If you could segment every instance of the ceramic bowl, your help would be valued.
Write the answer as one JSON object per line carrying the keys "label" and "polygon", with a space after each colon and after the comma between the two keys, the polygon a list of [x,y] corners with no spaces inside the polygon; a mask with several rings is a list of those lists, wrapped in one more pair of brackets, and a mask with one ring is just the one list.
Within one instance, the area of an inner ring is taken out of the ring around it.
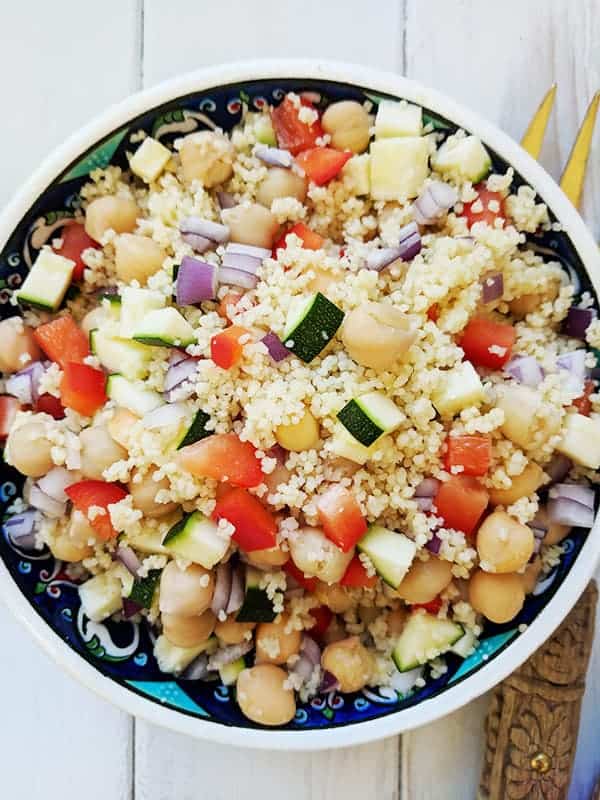
{"label": "ceramic bowl", "polygon": [[[294,720],[281,729],[263,730],[242,716],[229,689],[216,683],[185,682],[160,673],[153,657],[151,631],[131,622],[96,624],[87,619],[80,608],[77,587],[50,553],[20,550],[5,532],[0,538],[0,594],[19,619],[54,658],[83,683],[124,710],[180,732],[235,745],[299,750],[351,745],[387,736],[430,722],[467,703],[502,680],[538,648],[569,611],[590,578],[600,550],[598,522],[590,532],[576,530],[565,541],[565,552],[559,563],[528,597],[521,614],[507,625],[487,625],[477,651],[465,660],[449,655],[447,672],[438,678],[423,670],[424,686],[414,686],[415,673],[395,689],[366,689],[354,695],[333,694],[299,706]],[[0,318],[16,313],[10,294],[22,281],[39,248],[59,231],[66,217],[72,216],[80,202],[79,191],[91,170],[111,164],[126,166],[126,151],[134,149],[130,136],[141,129],[168,145],[181,135],[215,125],[229,131],[246,111],[279,101],[289,90],[311,92],[317,105],[348,98],[377,103],[380,97],[403,98],[423,106],[426,121],[444,135],[460,127],[479,136],[491,152],[496,172],[514,168],[514,186],[524,182],[533,186],[563,230],[530,241],[552,253],[570,273],[580,291],[589,290],[595,298],[600,284],[600,259],[597,246],[578,214],[549,175],[503,132],[445,96],[398,76],[349,65],[308,61],[272,61],[221,66],[178,78],[136,95],[105,112],[52,153],[4,211],[0,219]],[[0,469],[0,513],[5,514],[23,487],[21,477],[3,463]]]}

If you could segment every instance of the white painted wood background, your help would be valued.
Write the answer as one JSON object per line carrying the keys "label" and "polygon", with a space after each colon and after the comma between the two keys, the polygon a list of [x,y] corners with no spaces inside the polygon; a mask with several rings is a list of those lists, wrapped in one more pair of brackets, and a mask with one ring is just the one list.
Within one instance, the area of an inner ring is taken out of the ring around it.
{"label": "white painted wood background", "polygon": [[[446,92],[490,118],[517,139],[549,84],[558,81],[557,106],[543,155],[544,166],[558,176],[590,96],[600,85],[600,5],[598,0],[375,0],[168,0],[56,0],[3,2],[0,17],[0,166],[0,202],[4,202],[47,152],[103,108],[134,91],[181,72],[214,63],[258,56],[308,56],[352,61],[404,73]],[[184,800],[250,798],[301,800],[364,800],[468,800],[475,797],[483,745],[485,697],[444,720],[400,738],[344,751],[286,755],[239,750],[191,740],[134,720],[84,690],[50,661],[0,606],[0,796],[5,800],[29,800],[43,796],[49,800]],[[598,642],[590,671],[570,800],[587,800],[600,773],[600,646]],[[596,237],[600,238],[600,134],[598,130],[582,211]]]}

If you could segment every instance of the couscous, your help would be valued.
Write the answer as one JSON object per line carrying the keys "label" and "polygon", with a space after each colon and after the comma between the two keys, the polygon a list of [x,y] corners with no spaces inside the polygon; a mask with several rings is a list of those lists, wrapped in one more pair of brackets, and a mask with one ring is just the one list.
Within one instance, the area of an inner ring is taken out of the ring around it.
{"label": "couscous", "polygon": [[600,405],[594,380],[600,329],[589,295],[580,295],[560,264],[536,253],[526,235],[555,226],[531,187],[513,188],[513,173],[493,174],[492,159],[480,139],[461,131],[446,138],[424,124],[421,107],[383,99],[376,108],[353,101],[334,102],[322,113],[305,97],[288,93],[278,106],[249,114],[228,134],[211,129],[185,135],[170,148],[141,131],[127,171],[112,167],[90,173],[80,213],[41,251],[13,300],[24,312],[0,323],[1,425],[6,460],[26,476],[26,509],[11,519],[11,535],[49,548],[78,581],[83,612],[97,624],[111,616],[145,621],[155,632],[155,656],[161,670],[189,680],[219,680],[233,687],[241,710],[254,723],[280,726],[295,717],[297,698],[394,684],[399,674],[429,665],[440,675],[445,654],[470,655],[486,621],[503,624],[516,618],[538,578],[551,568],[571,527],[591,528],[600,455]]}

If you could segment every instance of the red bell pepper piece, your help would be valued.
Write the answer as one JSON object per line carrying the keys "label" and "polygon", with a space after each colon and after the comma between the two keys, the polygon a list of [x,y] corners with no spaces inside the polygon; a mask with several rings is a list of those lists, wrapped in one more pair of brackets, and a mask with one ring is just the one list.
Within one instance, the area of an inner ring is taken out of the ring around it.
{"label": "red bell pepper piece", "polygon": [[315,621],[311,627],[305,630],[314,638],[318,640],[322,639],[330,625],[333,617],[333,614],[330,609],[326,606],[321,605],[310,609],[309,614]]}
{"label": "red bell pepper piece", "polygon": [[89,343],[86,335],[77,325],[70,315],[64,315],[36,328],[34,332],[34,337],[41,348],[52,361],[57,362],[63,369],[68,362],[83,363],[84,359],[90,355]]}
{"label": "red bell pepper piece", "polygon": [[214,520],[227,519],[235,528],[232,538],[244,552],[273,548],[276,544],[277,524],[275,518],[262,504],[256,497],[243,488],[235,488],[218,499],[212,515]]}
{"label": "red bell pepper piece", "polygon": [[76,508],[87,516],[89,508],[96,507],[105,509],[105,513],[100,514],[89,520],[92,527],[100,538],[106,541],[116,536],[116,532],[110,518],[108,506],[118,502],[127,496],[127,492],[117,484],[105,482],[100,480],[85,480],[66,487],[65,492]]}
{"label": "red bell pepper piece", "polygon": [[340,581],[340,585],[352,587],[371,588],[375,586],[378,579],[377,575],[369,576],[363,564],[358,555],[355,555],[347,568],[345,573]]}
{"label": "red bell pepper piece", "polygon": [[590,396],[594,391],[595,387],[594,381],[590,380],[586,380],[584,384],[584,393],[579,397],[572,401],[572,405],[577,408],[579,414],[586,416],[590,414],[592,407]]}
{"label": "red bell pepper piece", "polygon": [[17,412],[22,407],[16,398],[9,395],[0,395],[0,440],[5,439],[8,435]]}
{"label": "red bell pepper piece", "polygon": [[301,586],[308,592],[312,593],[316,590],[317,580],[315,577],[306,577],[290,558],[283,566],[283,570],[289,575]]}
{"label": "red bell pepper piece", "polygon": [[351,151],[341,151],[328,147],[315,147],[301,152],[298,156],[296,160],[298,164],[304,171],[310,180],[319,186],[324,185],[337,176],[343,167],[353,154]]}
{"label": "red bell pepper piece", "polygon": [[65,409],[59,399],[49,394],[41,394],[38,398],[35,404],[35,409],[36,413],[47,413],[55,419],[58,420],[65,418]]}
{"label": "red bell pepper piece", "polygon": [[232,325],[223,331],[213,336],[210,342],[210,351],[212,360],[219,366],[226,370],[238,364],[241,359],[243,350],[243,346],[240,342],[241,337],[250,334],[246,329],[240,326]]}
{"label": "red bell pepper piece", "polygon": [[489,500],[489,494],[476,478],[470,476],[456,475],[441,484],[434,502],[438,513],[444,520],[446,526],[463,532],[468,535],[472,534],[487,507]]}
{"label": "red bell pepper piece", "polygon": [[[497,219],[502,219],[502,228],[505,225],[506,217],[504,198],[501,193],[488,190],[482,183],[475,187],[478,197],[474,200],[470,202],[464,203],[463,211],[461,215],[466,218],[467,224],[469,230],[476,222],[483,222],[494,228]],[[479,202],[484,207],[478,211],[473,210],[473,206]],[[490,203],[492,203],[493,209],[488,208]]]}
{"label": "red bell pepper piece", "polygon": [[367,530],[367,524],[356,499],[348,489],[338,484],[330,487],[317,501],[317,510],[321,524],[326,535],[334,544],[345,552],[350,551]]}
{"label": "red bell pepper piece", "polygon": [[106,376],[104,372],[85,364],[69,362],[65,365],[60,385],[61,402],[65,407],[70,408],[85,416],[91,416],[107,402],[106,387]]}
{"label": "red bell pepper piece", "polygon": [[[271,118],[277,141],[278,147],[287,150],[295,156],[301,151],[315,146],[317,140],[325,134],[318,119],[310,125],[299,118],[299,109],[287,95],[280,104],[271,110]],[[300,104],[312,108],[312,104],[308,100],[301,98]]]}
{"label": "red bell pepper piece", "polygon": [[428,613],[432,615],[437,616],[443,604],[442,599],[438,596],[427,603],[412,604],[411,607],[412,610],[419,609],[424,609]]}
{"label": "red bell pepper piece", "polygon": [[85,265],[82,259],[82,252],[86,249],[91,248],[98,249],[99,245],[86,233],[83,225],[78,223],[67,225],[61,231],[62,245],[58,248],[54,248],[56,253],[75,262],[75,265],[72,276],[72,281],[78,281],[82,279],[84,273]]}
{"label": "red bell pepper piece", "polygon": [[483,435],[461,435],[459,436],[449,436],[446,441],[446,452],[444,458],[445,469],[451,473],[453,467],[463,467],[459,474],[474,476],[482,476],[486,474],[491,464],[491,441],[489,436]]}
{"label": "red bell pepper piece", "polygon": [[317,250],[321,249],[325,242],[324,238],[309,228],[303,222],[298,222],[292,226],[281,235],[276,242],[273,248],[273,257],[277,259],[277,250],[287,248],[286,236],[292,233],[300,238],[304,249]]}
{"label": "red bell pepper piece", "polygon": [[182,468],[199,477],[207,477],[222,481],[226,481],[235,486],[250,487],[258,486],[264,479],[260,461],[256,455],[256,448],[249,442],[240,440],[235,433],[227,434],[214,434],[179,450],[176,457],[177,461]]}
{"label": "red bell pepper piece", "polygon": [[474,317],[469,321],[462,334],[459,343],[465,353],[465,357],[475,365],[496,369],[500,369],[510,360],[512,347],[516,338],[516,332],[513,326],[507,323],[501,323],[481,317]]}

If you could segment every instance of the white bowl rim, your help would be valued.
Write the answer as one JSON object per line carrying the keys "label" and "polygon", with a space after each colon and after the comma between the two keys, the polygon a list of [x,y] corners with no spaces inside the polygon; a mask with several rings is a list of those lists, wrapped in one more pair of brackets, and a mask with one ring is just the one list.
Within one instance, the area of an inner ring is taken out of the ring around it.
{"label": "white bowl rim", "polygon": [[[416,705],[382,717],[330,728],[286,731],[240,728],[189,716],[151,701],[102,674],[60,638],[33,608],[13,580],[4,562],[0,560],[0,597],[50,656],[84,685],[126,712],[180,733],[225,744],[255,748],[306,751],[357,745],[405,732],[438,719],[456,710],[492,688],[517,668],[550,636],[573,606],[591,578],[600,555],[600,518],[597,518],[592,530],[563,583],[542,611],[521,635],[487,665],[443,692]],[[13,198],[0,216],[0,248],[4,244],[22,217],[51,182],[74,160],[101,139],[139,115],[180,96],[229,84],[264,79],[311,79],[356,85],[376,93],[395,95],[424,106],[476,134],[519,172],[526,181],[539,192],[569,235],[585,266],[596,293],[600,296],[600,251],[581,217],[548,173],[515,142],[498,128],[444,95],[404,77],[354,64],[330,61],[295,59],[268,59],[245,61],[203,69],[180,76],[138,93],[109,108],[52,152]]]}

